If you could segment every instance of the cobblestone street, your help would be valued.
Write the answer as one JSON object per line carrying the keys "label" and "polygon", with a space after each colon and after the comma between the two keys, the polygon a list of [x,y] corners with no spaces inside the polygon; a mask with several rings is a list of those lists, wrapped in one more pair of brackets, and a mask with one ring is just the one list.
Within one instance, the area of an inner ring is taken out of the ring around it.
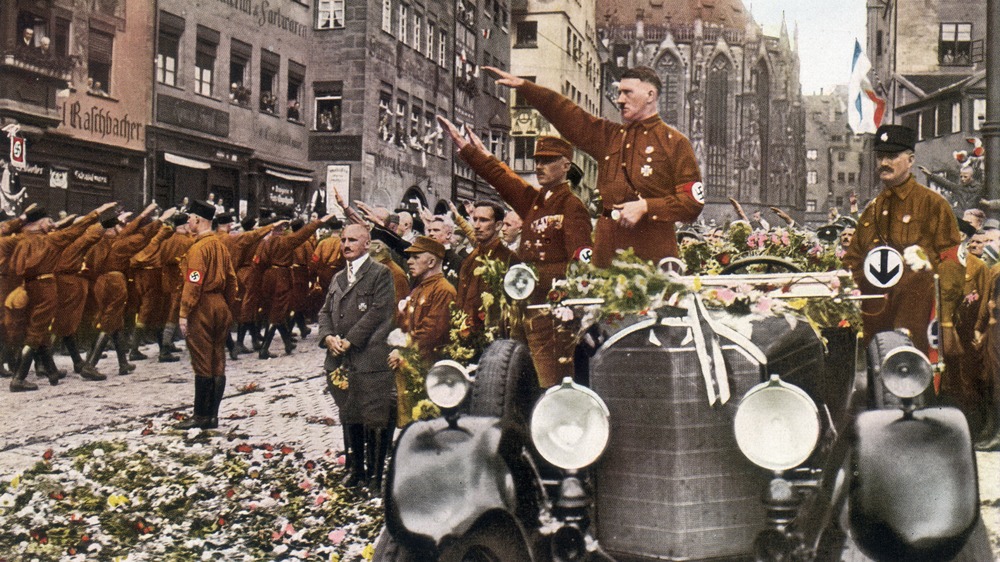
{"label": "cobblestone street", "polygon": [[[113,350],[98,366],[108,377],[107,381],[89,382],[72,373],[69,357],[56,356],[56,364],[70,373],[57,387],[50,386],[46,379],[29,376],[41,387],[38,391],[14,394],[6,390],[7,379],[3,379],[4,388],[0,392],[0,472],[23,469],[34,463],[47,448],[66,449],[90,440],[122,438],[145,424],[148,418],[167,416],[175,412],[190,414],[193,397],[193,375],[188,357],[182,353],[182,362],[161,364],[155,361],[155,345],[142,348],[152,359],[138,362],[136,371],[129,376],[118,376]],[[332,425],[336,419],[336,408],[321,375],[323,352],[317,347],[315,334],[300,342],[293,354],[263,361],[252,355],[242,355],[238,361],[228,361],[226,396],[220,410],[220,435],[233,431],[253,441],[297,444],[301,450],[318,454],[342,448],[342,435],[339,425]],[[258,384],[258,391],[242,393],[239,389]]]}

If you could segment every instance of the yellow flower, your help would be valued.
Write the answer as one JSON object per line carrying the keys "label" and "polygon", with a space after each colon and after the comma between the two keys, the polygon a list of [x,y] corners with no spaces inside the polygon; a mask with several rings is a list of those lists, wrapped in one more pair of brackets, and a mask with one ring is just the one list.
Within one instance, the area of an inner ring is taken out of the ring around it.
{"label": "yellow flower", "polygon": [[12,488],[16,488],[19,486],[21,477],[20,475],[16,475],[12,480],[10,484],[11,489]]}
{"label": "yellow flower", "polygon": [[374,553],[374,546],[372,543],[368,543],[364,548],[361,553],[362,557],[366,560],[372,560]]}
{"label": "yellow flower", "polygon": [[481,296],[482,296],[482,304],[483,308],[488,308],[492,306],[494,302],[494,294],[487,292],[483,292]]}
{"label": "yellow flower", "polygon": [[700,291],[702,288],[702,283],[700,277],[701,276],[695,276],[694,280],[693,281],[693,289],[696,291]]}
{"label": "yellow flower", "polygon": [[339,554],[331,552],[329,558],[329,562],[340,562],[340,558]]}
{"label": "yellow flower", "polygon": [[789,308],[796,310],[802,310],[806,305],[808,301],[804,298],[799,298],[797,299],[791,299],[786,301]]}
{"label": "yellow flower", "polygon": [[119,494],[111,494],[107,500],[108,506],[113,509],[130,503],[129,498],[123,495]]}

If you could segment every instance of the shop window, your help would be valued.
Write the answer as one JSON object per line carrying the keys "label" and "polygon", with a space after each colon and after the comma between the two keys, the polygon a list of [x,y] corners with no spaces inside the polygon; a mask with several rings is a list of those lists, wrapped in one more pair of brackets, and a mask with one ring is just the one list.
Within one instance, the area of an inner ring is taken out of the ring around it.
{"label": "shop window", "polygon": [[536,137],[532,136],[515,136],[513,139],[514,148],[513,153],[513,170],[520,172],[532,172],[534,165],[533,157]]}
{"label": "shop window", "polygon": [[517,23],[515,46],[513,47],[520,48],[533,48],[537,47],[537,21],[522,21]]}
{"label": "shop window", "polygon": [[161,28],[159,32],[157,51],[156,64],[157,82],[172,86],[177,86],[177,65],[180,40],[180,36],[175,34],[172,29],[167,29]]}
{"label": "shop window", "polygon": [[215,80],[215,67],[219,35],[217,31],[199,26],[196,44],[196,52],[194,72],[195,76],[194,85],[195,93],[208,97],[212,97]]}
{"label": "shop window", "polygon": [[972,23],[967,23],[940,23],[939,56],[939,64],[944,65],[969,66],[972,62]]}
{"label": "shop window", "polygon": [[381,25],[382,31],[392,34],[392,0],[382,0],[382,21]]}
{"label": "shop window", "polygon": [[88,61],[88,92],[96,95],[107,96],[111,94],[110,84],[113,52],[114,35],[91,28],[89,38]]}
{"label": "shop window", "polygon": [[252,48],[249,44],[233,39],[231,41],[229,82],[230,86],[230,101],[244,107],[250,107],[252,92],[248,85],[249,81],[248,71],[250,63]]}
{"label": "shop window", "polygon": [[317,20],[316,25],[317,29],[339,29],[344,27],[344,0],[317,0],[316,8]]}
{"label": "shop window", "polygon": [[277,77],[280,61],[279,55],[270,51],[262,50],[261,55],[260,103],[259,106],[261,112],[277,115]]}

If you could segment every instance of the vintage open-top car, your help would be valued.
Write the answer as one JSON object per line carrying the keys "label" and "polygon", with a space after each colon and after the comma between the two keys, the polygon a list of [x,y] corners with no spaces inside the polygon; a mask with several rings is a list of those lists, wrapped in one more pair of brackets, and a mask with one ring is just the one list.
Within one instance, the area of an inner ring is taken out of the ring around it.
{"label": "vintage open-top car", "polygon": [[[559,301],[593,323],[584,337],[593,354],[582,366],[587,387],[569,379],[541,393],[526,346],[511,340],[496,340],[473,367],[444,360],[426,374],[427,396],[443,410],[441,418],[413,422],[399,435],[385,485],[385,527],[376,546],[375,560],[993,560],[979,510],[975,457],[965,418],[956,408],[932,406],[934,366],[901,332],[877,334],[866,349],[854,327],[817,328],[800,306],[762,311],[761,300],[846,302],[836,274],[778,274],[669,278],[682,287],[640,313],[618,314],[593,299]],[[739,301],[739,287],[756,287],[757,299],[739,303],[752,313],[738,315],[712,304]]]}

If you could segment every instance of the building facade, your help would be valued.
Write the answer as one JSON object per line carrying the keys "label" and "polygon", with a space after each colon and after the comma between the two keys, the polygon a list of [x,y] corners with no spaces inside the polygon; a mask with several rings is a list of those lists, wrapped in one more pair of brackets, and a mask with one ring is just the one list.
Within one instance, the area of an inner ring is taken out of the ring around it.
{"label": "building facade", "polygon": [[805,114],[806,205],[804,219],[806,225],[816,227],[829,223],[832,214],[850,214],[850,194],[859,192],[861,187],[862,157],[864,143],[862,137],[854,135],[847,124],[846,87],[838,87],[832,93],[802,96]]}
{"label": "building facade", "polygon": [[[572,2],[554,3],[538,0],[528,0],[519,4],[512,10],[511,73],[563,94],[594,115],[603,115],[602,67],[597,34],[595,4]],[[529,182],[535,183],[533,156],[535,141],[539,136],[560,134],[540,114],[514,95],[511,115],[512,167]],[[577,196],[596,214],[598,203],[595,190],[597,169],[596,160],[578,149],[574,155],[574,161],[584,172],[584,178],[576,189]],[[618,119],[616,111],[607,116]]]}
{"label": "building facade", "polygon": [[652,66],[664,83],[660,98],[660,117],[689,137],[701,168],[708,199],[702,215],[706,220],[732,218],[729,196],[741,201],[748,212],[776,205],[801,221],[805,212],[806,188],[804,142],[805,126],[799,79],[799,60],[784,22],[778,36],[766,36],[739,0],[668,0],[649,2],[637,0],[598,0],[597,5],[598,31],[611,53],[612,74],[635,65]]}
{"label": "building facade", "polygon": [[[3,207],[37,202],[53,210],[84,211],[110,200],[118,200],[132,209],[145,201],[145,146],[151,106],[151,77],[153,10],[147,2],[64,0],[13,0],[0,9],[0,44],[4,52],[0,61],[0,120],[3,126],[19,127],[18,135],[26,139],[26,163],[15,182],[26,191],[27,199],[16,200],[14,181],[4,186]],[[9,139],[4,134],[2,144],[5,164]]]}
{"label": "building facade", "polygon": [[[878,94],[888,100],[884,122],[906,125],[918,131],[917,163],[957,179],[958,166],[952,152],[972,149],[966,138],[981,137],[980,129],[985,119],[986,97],[984,78],[987,3],[983,1],[931,0],[918,4],[888,0],[868,3],[868,54],[873,64],[872,83]],[[870,156],[866,156],[865,169],[875,168]]]}

